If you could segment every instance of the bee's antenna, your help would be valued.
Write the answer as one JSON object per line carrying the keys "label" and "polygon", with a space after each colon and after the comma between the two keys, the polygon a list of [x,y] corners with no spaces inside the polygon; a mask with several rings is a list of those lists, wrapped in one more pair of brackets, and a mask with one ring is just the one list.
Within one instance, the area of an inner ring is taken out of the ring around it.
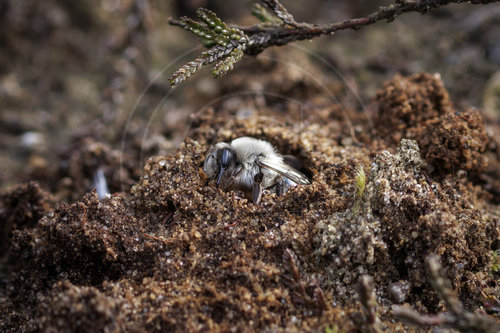
{"label": "bee's antenna", "polygon": [[228,148],[223,148],[219,157],[218,163],[220,166],[217,182],[217,186],[219,185],[223,174],[227,167],[231,164],[231,160],[234,159],[234,155],[232,150]]}
{"label": "bee's antenna", "polygon": [[219,172],[218,177],[216,182],[217,186],[219,186],[222,176],[225,170],[225,168],[221,166],[219,170]]}

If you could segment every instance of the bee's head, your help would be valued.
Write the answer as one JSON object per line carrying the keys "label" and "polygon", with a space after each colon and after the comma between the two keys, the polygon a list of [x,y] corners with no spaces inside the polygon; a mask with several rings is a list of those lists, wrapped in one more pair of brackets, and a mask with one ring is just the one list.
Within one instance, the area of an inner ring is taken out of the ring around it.
{"label": "bee's head", "polygon": [[205,160],[204,166],[203,168],[208,177],[212,179],[216,179],[217,186],[224,180],[222,179],[224,174],[230,175],[236,164],[236,154],[233,148],[229,144],[225,143],[219,143],[210,150]]}

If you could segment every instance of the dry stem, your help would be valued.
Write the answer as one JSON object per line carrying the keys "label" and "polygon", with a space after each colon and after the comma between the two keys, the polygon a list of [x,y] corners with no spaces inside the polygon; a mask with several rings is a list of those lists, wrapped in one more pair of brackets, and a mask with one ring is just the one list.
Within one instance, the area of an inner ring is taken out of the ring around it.
{"label": "dry stem", "polygon": [[435,315],[423,315],[416,311],[406,307],[400,306],[394,306],[393,311],[395,316],[410,323],[420,326],[436,326],[456,329],[462,332],[500,332],[500,325],[491,318],[487,316],[469,312],[464,309],[463,306],[453,293],[448,279],[445,274],[437,256],[430,256],[427,262],[427,266],[430,276],[431,284],[436,292],[444,302],[449,311]]}

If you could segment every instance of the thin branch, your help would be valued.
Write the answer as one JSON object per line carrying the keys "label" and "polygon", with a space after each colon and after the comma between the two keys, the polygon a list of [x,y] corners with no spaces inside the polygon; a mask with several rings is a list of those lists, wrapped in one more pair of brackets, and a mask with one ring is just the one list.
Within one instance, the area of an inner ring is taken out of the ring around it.
{"label": "thin branch", "polygon": [[167,245],[171,245],[172,243],[172,242],[159,237],[154,236],[149,234],[144,233],[143,235],[147,238],[162,242],[163,244]]}
{"label": "thin branch", "polygon": [[362,322],[360,327],[363,332],[370,333],[377,333],[382,332],[380,326],[380,322],[377,311],[378,304],[376,300],[376,296],[372,278],[368,275],[364,275],[358,280],[357,290],[362,308],[363,312],[362,313],[363,322]]}
{"label": "thin branch", "polygon": [[309,39],[323,35],[331,35],[338,31],[350,29],[358,30],[365,26],[375,23],[382,20],[392,21],[403,13],[416,12],[423,14],[443,6],[453,3],[458,3],[469,2],[473,4],[484,4],[496,2],[500,0],[477,0],[473,1],[455,0],[436,0],[404,1],[399,0],[395,4],[385,7],[380,7],[379,10],[365,17],[349,19],[330,24],[323,24],[319,25],[304,23],[297,23],[294,28],[278,27],[264,27],[260,25],[256,25],[238,28],[248,35],[253,35],[266,34],[269,41],[265,47],[284,45],[297,40]]}
{"label": "thin branch", "polygon": [[393,312],[396,317],[402,320],[415,325],[424,327],[427,326],[442,326],[448,322],[452,322],[452,317],[446,314],[430,315],[425,315],[404,306],[393,306]]}
{"label": "thin branch", "polygon": [[[171,85],[174,86],[182,82],[195,72],[203,65],[211,64],[218,61],[212,73],[216,77],[223,75],[232,68],[235,63],[241,58],[239,54],[255,55],[267,48],[273,46],[281,46],[295,41],[312,39],[324,35],[330,35],[341,30],[352,29],[356,30],[382,20],[392,21],[403,13],[416,12],[424,14],[430,11],[449,4],[466,2],[474,4],[486,4],[500,1],[500,0],[395,0],[395,4],[385,7],[380,7],[379,10],[365,17],[349,19],[330,24],[320,24],[298,23],[282,4],[277,0],[261,0],[270,11],[262,6],[254,6],[253,14],[263,22],[259,24],[244,27],[230,26],[225,23],[214,13],[206,9],[198,9],[197,14],[201,21],[200,23],[188,18],[177,20],[170,19],[170,24],[179,26],[197,35],[210,49],[195,60],[185,65],[170,78]],[[213,47],[220,47],[214,53],[222,57],[209,57]],[[226,52],[221,52],[220,48],[227,48]],[[234,48],[240,51],[233,52]]]}
{"label": "thin branch", "polygon": [[301,275],[297,256],[291,249],[287,248],[283,253],[282,258],[285,265],[287,273],[282,276],[291,289],[291,295],[293,303],[307,305],[316,311],[321,312],[329,307],[328,302],[320,286],[320,281],[314,277],[307,277],[303,278]]}
{"label": "thin branch", "polygon": [[437,256],[430,256],[427,261],[427,267],[429,272],[431,284],[436,292],[444,302],[449,311],[435,315],[425,315],[406,307],[400,306],[393,306],[393,312],[395,316],[410,323],[420,326],[436,326],[456,329],[462,332],[480,332],[484,333],[500,331],[500,324],[490,317],[486,315],[482,315],[466,311],[451,289],[451,284],[445,274]]}

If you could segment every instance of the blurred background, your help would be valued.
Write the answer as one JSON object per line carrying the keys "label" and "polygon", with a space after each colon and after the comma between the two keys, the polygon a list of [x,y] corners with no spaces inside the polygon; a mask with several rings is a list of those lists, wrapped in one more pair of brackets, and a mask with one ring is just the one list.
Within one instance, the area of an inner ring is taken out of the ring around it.
{"label": "blurred background", "polygon": [[[419,72],[439,72],[457,108],[478,107],[488,121],[498,121],[500,109],[500,4],[480,5],[450,5],[426,15],[406,14],[390,23],[380,22],[357,31],[341,31],[335,35],[266,50],[255,58],[247,57],[225,77],[215,80],[205,68],[175,90],[170,88],[167,78],[185,63],[195,58],[202,50],[200,41],[188,32],[168,24],[168,19],[183,16],[195,17],[196,7],[213,9],[225,22],[250,26],[258,21],[250,13],[253,1],[183,0],[2,0],[0,4],[0,166],[0,190],[19,182],[34,179],[63,200],[75,200],[91,187],[96,170],[103,169],[112,192],[126,189],[140,177],[141,165],[148,156],[169,153],[182,142],[195,115],[209,106],[238,114],[258,107],[265,96],[289,97],[303,105],[310,103],[335,103],[347,108],[366,111],[369,118],[373,98],[384,81],[399,73],[407,75]],[[297,21],[328,23],[367,15],[392,1],[328,0],[282,0]],[[286,113],[294,107],[283,103]],[[267,92],[259,96],[256,91]]]}

